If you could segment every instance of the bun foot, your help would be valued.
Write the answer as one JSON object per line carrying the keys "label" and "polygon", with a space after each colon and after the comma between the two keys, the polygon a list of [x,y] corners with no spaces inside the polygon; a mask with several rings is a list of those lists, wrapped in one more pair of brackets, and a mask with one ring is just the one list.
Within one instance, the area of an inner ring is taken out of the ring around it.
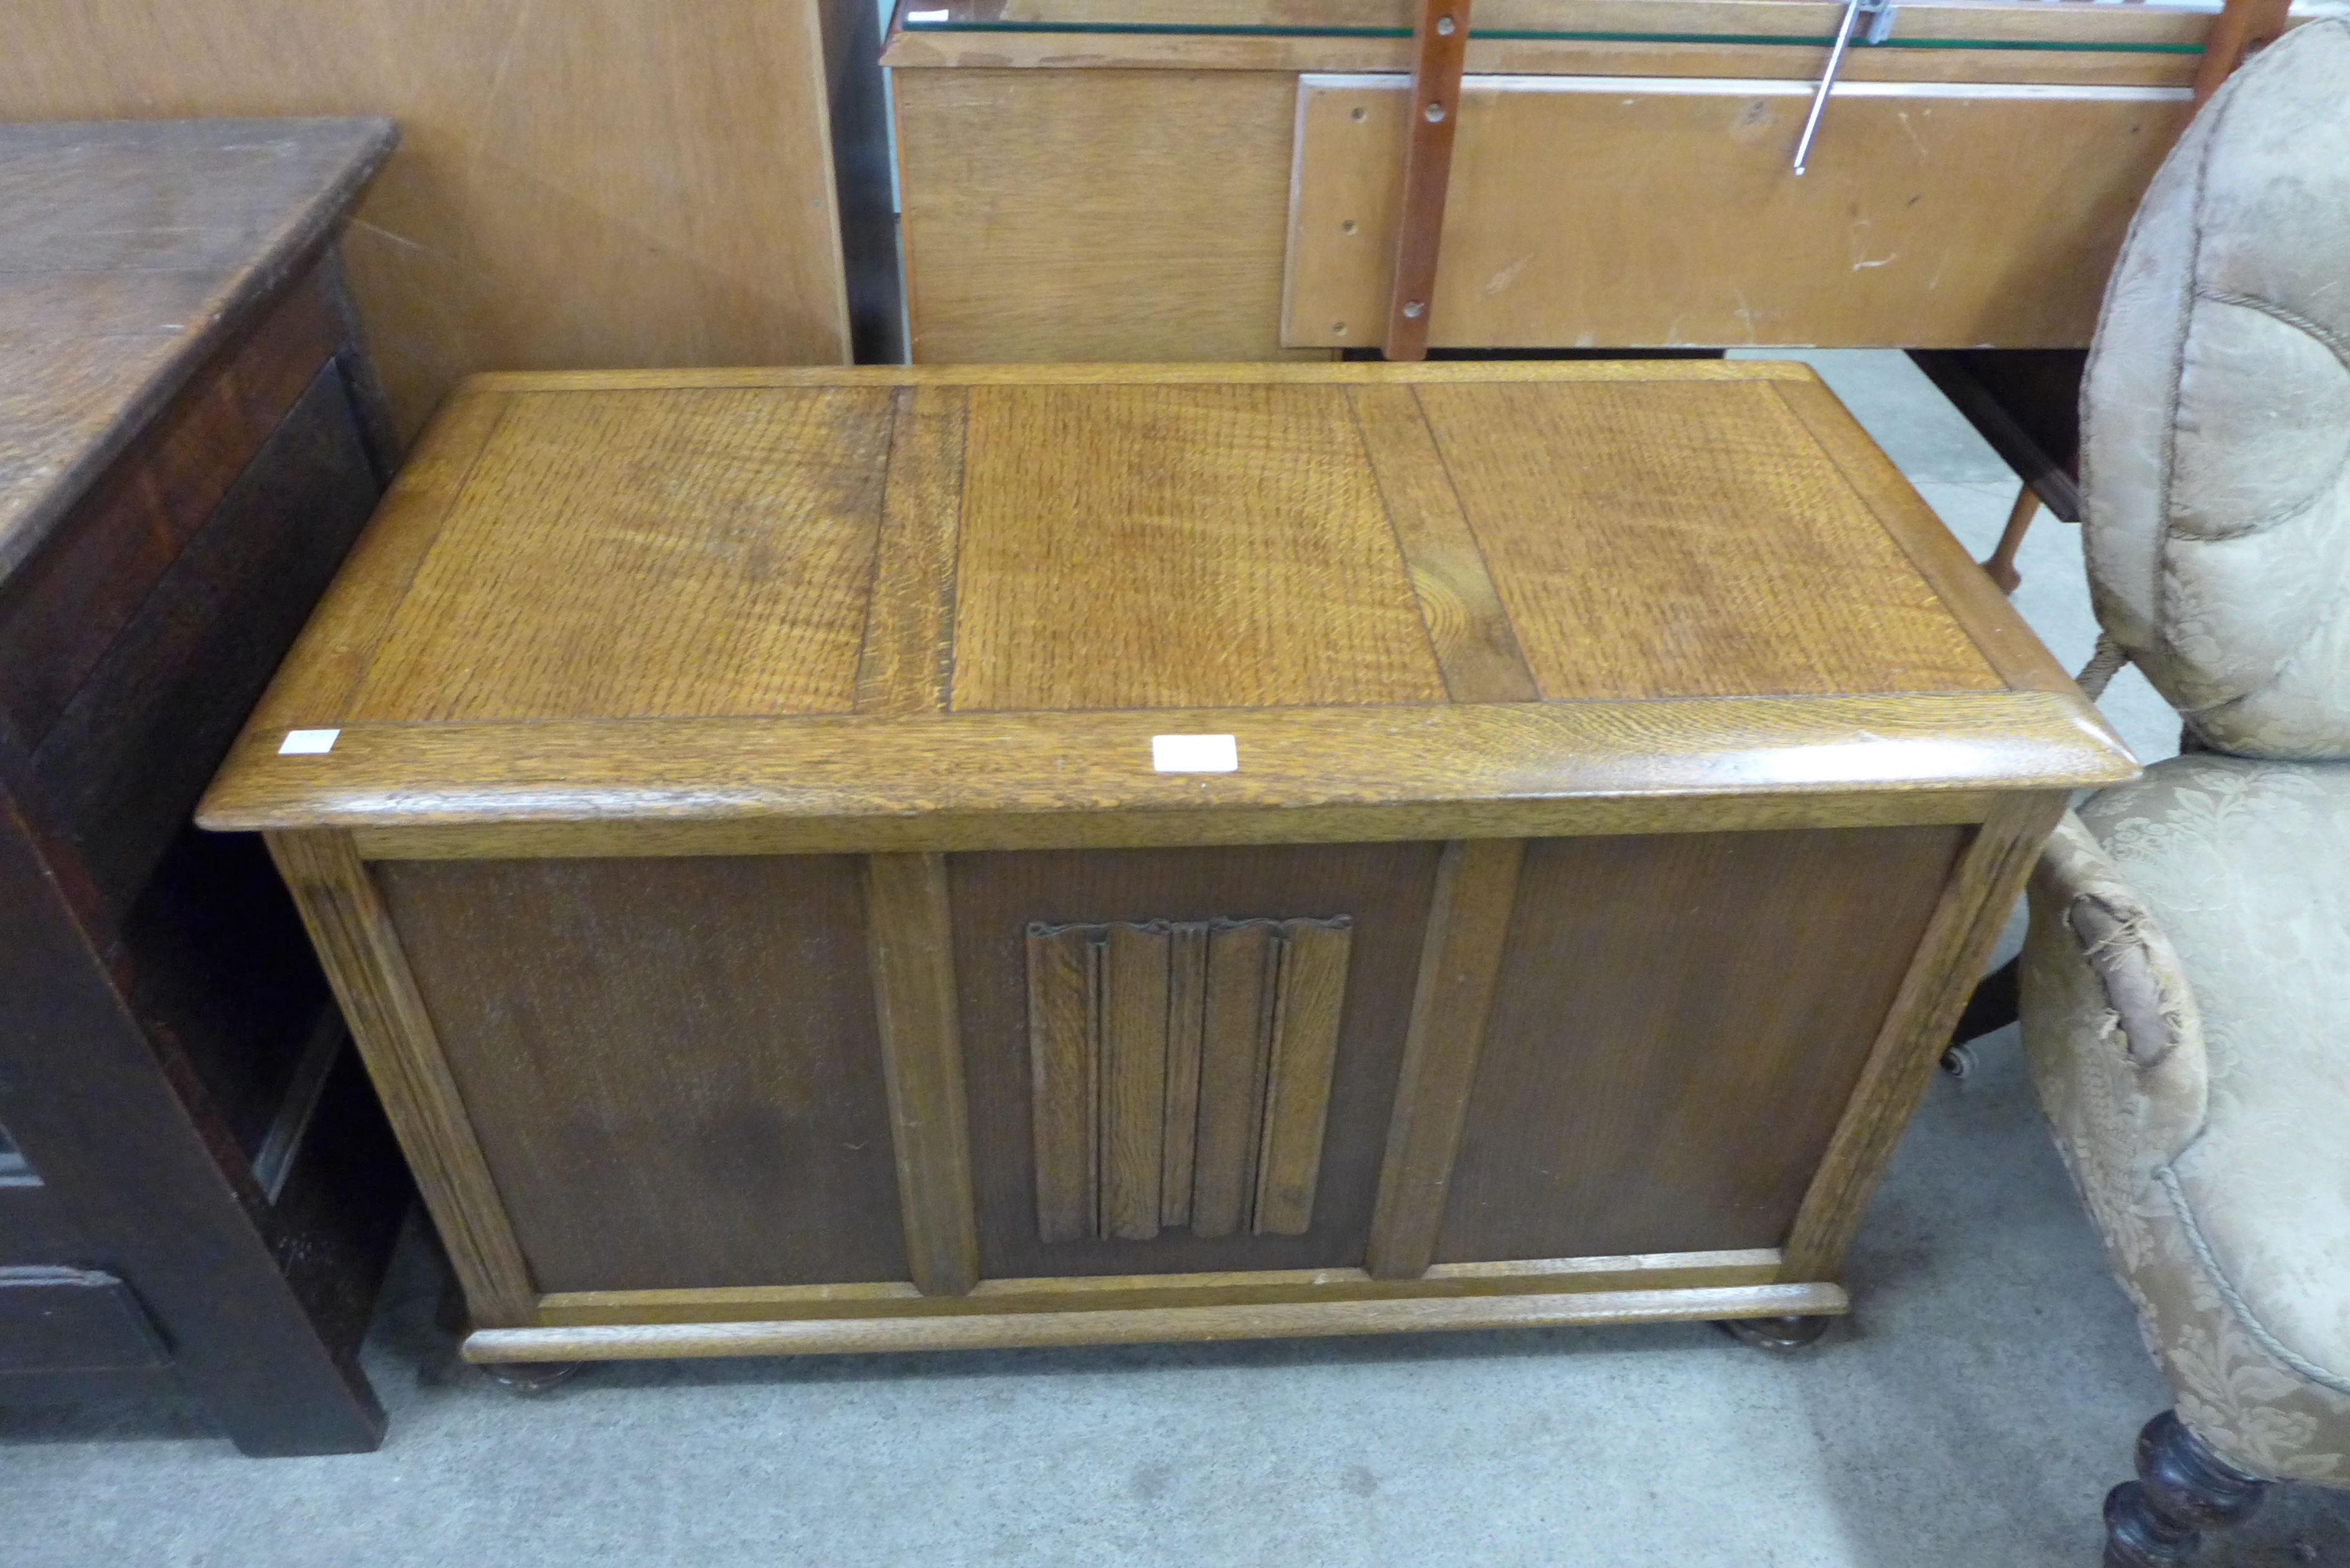
{"label": "bun foot", "polygon": [[2181,1568],[2195,1559],[2203,1529],[2230,1524],[2250,1515],[2259,1505],[2269,1483],[2229,1467],[2178,1420],[2174,1412],[2166,1411],[2147,1423],[2138,1437],[2135,1456],[2138,1480],[2115,1488],[2106,1500],[2106,1568]]}
{"label": "bun foot", "polygon": [[1824,1334],[1833,1320],[1828,1315],[1794,1315],[1722,1320],[1717,1325],[1723,1331],[1749,1346],[1778,1353],[1792,1353],[1810,1346]]}
{"label": "bun foot", "polygon": [[514,1394],[527,1397],[544,1394],[576,1376],[586,1364],[581,1362],[544,1361],[540,1362],[504,1362],[477,1364],[485,1377]]}

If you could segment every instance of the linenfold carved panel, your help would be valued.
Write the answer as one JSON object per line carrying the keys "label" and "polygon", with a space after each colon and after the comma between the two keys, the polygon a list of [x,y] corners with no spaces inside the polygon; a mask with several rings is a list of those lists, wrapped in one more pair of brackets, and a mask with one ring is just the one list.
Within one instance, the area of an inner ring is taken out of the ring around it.
{"label": "linenfold carved panel", "polygon": [[1043,1240],[1151,1239],[1164,1227],[1188,1226],[1196,1236],[1305,1234],[1311,1221],[1352,936],[1351,918],[1030,926],[1026,941],[1038,1222]]}

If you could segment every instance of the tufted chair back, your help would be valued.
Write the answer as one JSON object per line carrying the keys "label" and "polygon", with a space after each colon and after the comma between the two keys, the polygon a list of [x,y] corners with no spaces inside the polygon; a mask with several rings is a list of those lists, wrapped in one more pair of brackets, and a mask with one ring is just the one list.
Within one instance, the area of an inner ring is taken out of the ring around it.
{"label": "tufted chair back", "polygon": [[2102,624],[2209,748],[2249,757],[2307,761],[2350,758],[2350,20],[2303,25],[2239,71],[2197,117],[2147,193],[2111,280],[2082,396],[2085,544],[2094,602]]}

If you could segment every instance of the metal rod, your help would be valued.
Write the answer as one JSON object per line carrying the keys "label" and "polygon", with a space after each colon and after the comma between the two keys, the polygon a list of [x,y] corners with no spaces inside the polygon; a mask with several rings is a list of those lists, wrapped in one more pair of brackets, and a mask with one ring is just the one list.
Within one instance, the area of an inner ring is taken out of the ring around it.
{"label": "metal rod", "polygon": [[1805,120],[1794,157],[1793,172],[1799,177],[1804,173],[1807,156],[1857,17],[1863,7],[1863,0],[1848,0],[1817,90]]}

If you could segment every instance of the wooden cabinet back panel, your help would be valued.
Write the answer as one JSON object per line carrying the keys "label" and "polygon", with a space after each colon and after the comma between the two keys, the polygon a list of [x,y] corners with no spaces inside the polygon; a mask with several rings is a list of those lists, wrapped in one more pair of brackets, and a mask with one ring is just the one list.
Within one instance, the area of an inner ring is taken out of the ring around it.
{"label": "wooden cabinet back panel", "polygon": [[385,863],[377,871],[434,1025],[539,1289],[550,1291],[715,1287],[899,1280],[907,1276],[857,861],[845,857]]}
{"label": "wooden cabinet back panel", "polygon": [[[1434,347],[1791,344],[2029,348],[2086,345],[2106,277],[2137,202],[2190,109],[2184,89],[1845,83],[1826,110],[1804,178],[1787,161],[1814,91],[1808,80],[1630,83],[1618,78],[1487,77],[1466,80],[1442,229],[1442,265],[1428,319]],[[1293,348],[1367,346],[1382,334],[1408,109],[1403,77],[1301,78],[1282,342]]]}
{"label": "wooden cabinet back panel", "polygon": [[1538,840],[1530,846],[1436,1259],[1443,1262],[1772,1247],[1781,1245],[1970,829],[1916,827]]}

